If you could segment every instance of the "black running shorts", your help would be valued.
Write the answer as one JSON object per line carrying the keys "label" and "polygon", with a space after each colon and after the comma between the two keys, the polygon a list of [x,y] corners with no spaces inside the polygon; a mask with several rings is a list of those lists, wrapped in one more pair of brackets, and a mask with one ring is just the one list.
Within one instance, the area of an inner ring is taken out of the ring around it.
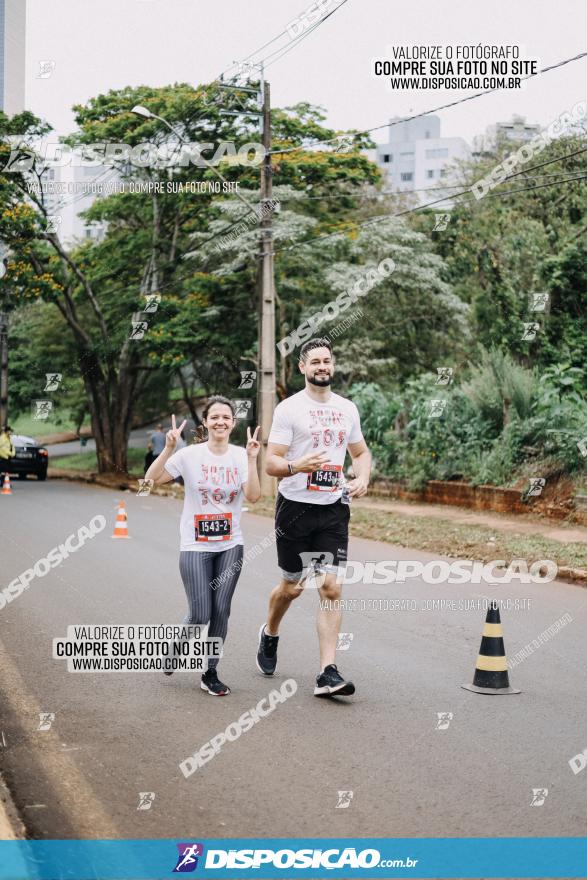
{"label": "black running shorts", "polygon": [[278,563],[285,580],[297,581],[311,570],[326,572],[337,572],[339,565],[343,565],[347,562],[348,540],[348,525],[350,517],[350,507],[339,500],[331,504],[317,504],[294,501],[285,498],[278,492],[276,506],[275,526]]}

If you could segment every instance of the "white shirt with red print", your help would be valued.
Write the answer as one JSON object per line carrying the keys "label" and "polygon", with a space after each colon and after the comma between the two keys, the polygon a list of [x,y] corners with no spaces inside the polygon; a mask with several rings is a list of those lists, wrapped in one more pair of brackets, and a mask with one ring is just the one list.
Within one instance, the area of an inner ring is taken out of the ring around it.
{"label": "white shirt with red print", "polygon": [[175,452],[165,464],[165,470],[173,477],[181,476],[184,481],[185,495],[180,527],[180,550],[210,552],[223,551],[244,543],[240,523],[241,512],[244,496],[243,487],[248,477],[248,463],[246,449],[229,444],[226,453],[219,455],[211,452],[206,442],[187,446]]}
{"label": "white shirt with red print", "polygon": [[286,499],[319,504],[332,504],[342,496],[341,478],[348,444],[363,440],[358,409],[351,401],[333,392],[325,403],[319,403],[312,399],[304,389],[278,404],[275,411],[268,442],[289,446],[285,457],[287,461],[294,461],[313,452],[326,452],[330,466],[314,474],[298,473],[282,479],[279,484],[279,491]]}

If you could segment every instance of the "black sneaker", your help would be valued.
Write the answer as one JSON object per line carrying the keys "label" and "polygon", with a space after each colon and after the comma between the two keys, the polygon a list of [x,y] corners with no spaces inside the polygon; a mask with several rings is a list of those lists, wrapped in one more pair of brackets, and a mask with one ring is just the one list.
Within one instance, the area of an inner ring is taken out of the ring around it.
{"label": "black sneaker", "polygon": [[219,696],[227,695],[231,693],[230,688],[218,679],[216,668],[209,668],[201,677],[201,688],[212,695]]}
{"label": "black sneaker", "polygon": [[336,665],[332,664],[325,667],[324,671],[317,676],[314,691],[314,695],[319,697],[338,696],[349,696],[355,693],[355,687],[353,683],[345,681],[339,673]]}
{"label": "black sneaker", "polygon": [[265,623],[260,627],[259,638],[259,643],[256,661],[257,668],[264,674],[269,676],[274,674],[277,663],[277,648],[279,637],[269,635],[265,633]]}

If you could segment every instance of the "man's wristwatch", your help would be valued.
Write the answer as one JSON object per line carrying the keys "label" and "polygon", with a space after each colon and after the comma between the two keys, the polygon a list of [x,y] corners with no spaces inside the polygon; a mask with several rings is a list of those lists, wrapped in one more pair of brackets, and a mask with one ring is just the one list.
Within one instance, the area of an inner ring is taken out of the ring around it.
{"label": "man's wristwatch", "polygon": [[292,463],[290,462],[288,462],[288,470],[289,476],[293,476],[295,474]]}

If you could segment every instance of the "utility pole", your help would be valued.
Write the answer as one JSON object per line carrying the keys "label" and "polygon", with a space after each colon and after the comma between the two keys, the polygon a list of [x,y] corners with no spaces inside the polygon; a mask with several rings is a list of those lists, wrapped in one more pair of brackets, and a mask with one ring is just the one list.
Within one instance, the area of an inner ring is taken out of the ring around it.
{"label": "utility pole", "polygon": [[259,320],[258,324],[259,354],[259,377],[257,397],[258,420],[261,430],[260,483],[262,495],[274,495],[276,490],[275,479],[267,475],[265,469],[267,453],[267,444],[275,407],[276,381],[275,332],[275,298],[273,252],[273,236],[272,211],[269,203],[272,197],[271,128],[270,84],[262,78],[263,92],[263,121],[262,138],[265,154],[261,170],[260,260],[259,277]]}
{"label": "utility pole", "polygon": [[[0,302],[0,430],[7,424],[8,420],[8,312],[3,309],[3,302]],[[6,263],[9,251],[3,240],[0,240],[0,284],[6,284],[1,279],[5,278],[7,272]],[[6,294],[5,288],[1,299],[4,301]]]}
{"label": "utility pole", "polygon": [[[262,104],[260,112],[243,109],[239,111],[221,110],[223,115],[260,117],[262,128],[262,142],[264,149],[264,159],[261,166],[260,207],[259,217],[260,227],[260,262],[258,274],[258,348],[257,419],[261,429],[260,478],[261,491],[263,495],[274,495],[276,490],[276,480],[265,473],[267,445],[275,407],[276,382],[275,327],[275,289],[274,285],[272,199],[271,122],[270,85],[264,78],[262,65],[252,64],[251,68],[258,67],[260,72],[260,85]],[[258,94],[260,89],[218,81],[218,87],[223,90]],[[248,204],[250,210],[255,210]]]}
{"label": "utility pole", "polygon": [[8,313],[4,311],[0,311],[0,429],[6,425],[8,420]]}

